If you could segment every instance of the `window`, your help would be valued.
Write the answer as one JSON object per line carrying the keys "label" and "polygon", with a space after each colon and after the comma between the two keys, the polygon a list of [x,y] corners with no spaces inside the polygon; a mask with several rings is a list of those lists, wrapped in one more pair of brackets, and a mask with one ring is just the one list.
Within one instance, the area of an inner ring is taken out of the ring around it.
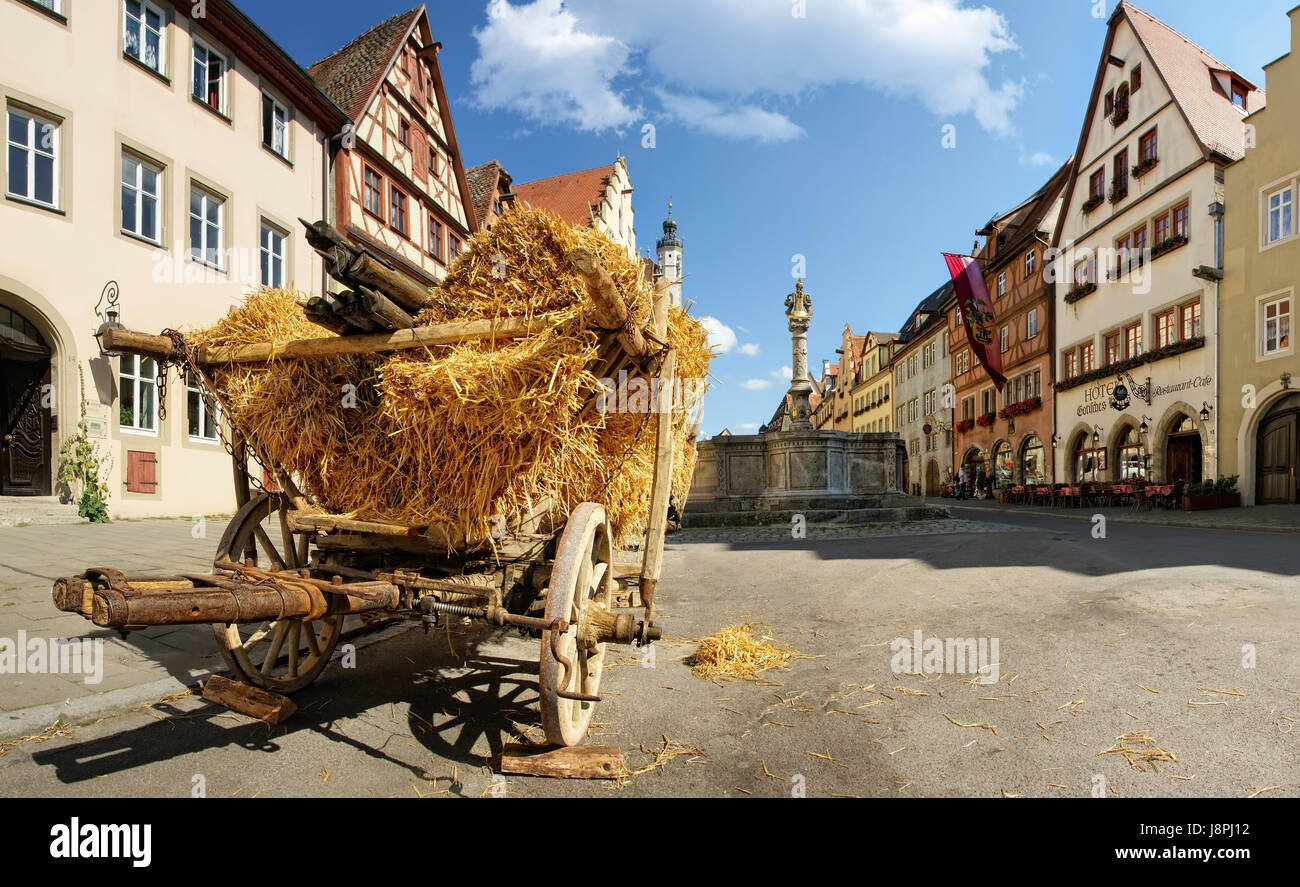
{"label": "window", "polygon": [[222,56],[196,38],[193,49],[193,95],[197,99],[223,115],[226,109],[225,102],[224,77],[226,62]]}
{"label": "window", "polygon": [[1202,318],[1201,303],[1197,301],[1180,307],[1179,311],[1182,336],[1184,341],[1200,337],[1202,333]]}
{"label": "window", "polygon": [[1096,257],[1092,256],[1076,265],[1074,275],[1075,283],[1080,286],[1096,282]]}
{"label": "window", "polygon": [[186,373],[188,434],[191,439],[206,441],[218,441],[217,421],[209,411],[198,380],[192,374]]}
{"label": "window", "polygon": [[159,210],[162,178],[162,169],[123,151],[122,159],[121,210],[122,216],[121,231],[155,243],[161,243]]}
{"label": "window", "polygon": [[1175,312],[1171,310],[1157,316],[1156,320],[1157,328],[1157,348],[1165,347],[1177,341],[1177,326]]}
{"label": "window", "polygon": [[1155,245],[1159,245],[1165,242],[1169,238],[1170,222],[1170,214],[1165,214],[1155,219],[1153,223],[1154,235],[1153,237]]}
{"label": "window", "polygon": [[1105,169],[1100,169],[1093,174],[1090,179],[1089,193],[1091,198],[1097,200],[1105,199]]}
{"label": "window", "polygon": [[222,232],[224,205],[223,200],[200,188],[192,186],[190,192],[190,254],[194,259],[217,269],[222,269]]}
{"label": "window", "polygon": [[1174,236],[1189,237],[1189,225],[1188,204],[1184,203],[1172,210],[1173,226],[1173,232]]}
{"label": "window", "polygon": [[35,3],[57,14],[62,14],[62,10],[61,6],[62,0],[34,0]]}
{"label": "window", "polygon": [[260,239],[260,265],[262,286],[280,288],[284,287],[284,272],[286,235],[280,230],[263,222],[261,226]]}
{"label": "window", "polygon": [[1114,159],[1114,181],[1113,183],[1115,195],[1120,195],[1127,192],[1128,186],[1128,176],[1129,168],[1127,148],[1117,154]]}
{"label": "window", "polygon": [[1132,71],[1130,80],[1131,84],[1131,92],[1135,93],[1140,90],[1142,83],[1142,68],[1140,64],[1135,66]]}
{"label": "window", "polygon": [[955,375],[960,375],[969,371],[970,367],[970,355],[969,351],[964,351],[957,355],[955,362]]}
{"label": "window", "polygon": [[1140,142],[1140,162],[1156,161],[1157,157],[1157,131],[1153,129],[1141,137]]}
{"label": "window", "polygon": [[1117,262],[1116,273],[1116,277],[1121,276],[1131,264],[1132,256],[1133,239],[1132,234],[1128,234],[1116,241]]}
{"label": "window", "polygon": [[975,405],[974,396],[963,398],[961,405],[961,413],[963,421],[970,421],[974,419]]}
{"label": "window", "polygon": [[1244,110],[1248,110],[1247,106],[1248,94],[1247,88],[1240,81],[1233,81],[1231,100],[1235,106]]}
{"label": "window", "polygon": [[287,159],[289,155],[289,113],[286,107],[265,92],[262,97],[262,144],[278,155]]}
{"label": "window", "polygon": [[1065,354],[1065,363],[1064,376],[1068,379],[1079,375],[1079,362],[1078,353],[1073,350]]}
{"label": "window", "polygon": [[1007,352],[1009,345],[1009,328],[1006,326],[1001,327],[999,336],[1000,350],[1003,354]]}
{"label": "window", "polygon": [[1113,113],[1115,104],[1114,99],[1114,90],[1109,90],[1104,97],[1104,114],[1109,117]]}
{"label": "window", "polygon": [[399,139],[403,146],[410,148],[410,122],[402,118],[399,118],[398,131]]}
{"label": "window", "polygon": [[154,432],[156,428],[157,365],[154,360],[136,355],[125,355],[120,358],[119,413],[119,426],[123,429],[148,432]]}
{"label": "window", "polygon": [[1095,356],[1095,345],[1091,343],[1081,345],[1081,368],[1083,373],[1090,373],[1096,369]]}
{"label": "window", "polygon": [[442,236],[443,228],[442,223],[434,218],[431,212],[429,220],[429,252],[435,259],[442,260]]}
{"label": "window", "polygon": [[1138,430],[1130,425],[1119,443],[1118,451],[1120,480],[1127,480],[1144,478],[1144,458],[1146,451],[1142,444]]}
{"label": "window", "polygon": [[982,408],[981,415],[987,415],[996,411],[996,389],[990,387],[985,389],[981,393],[981,406]]}
{"label": "window", "polygon": [[367,166],[364,172],[364,193],[363,204],[366,211],[382,220],[384,216],[383,209],[383,177]]}
{"label": "window", "polygon": [[1036,308],[1029,311],[1027,315],[1027,338],[1034,338],[1038,333],[1038,309]]}
{"label": "window", "polygon": [[1036,251],[1032,249],[1026,253],[1025,260],[1025,278],[1028,279],[1032,277],[1034,272],[1036,259]]}
{"label": "window", "polygon": [[166,21],[162,12],[152,4],[141,0],[124,0],[124,41],[125,53],[158,73],[163,73],[165,54],[165,41]]}
{"label": "window", "polygon": [[428,169],[431,174],[436,177],[439,175],[439,154],[432,144],[429,147]]}
{"label": "window", "polygon": [[1288,351],[1290,347],[1289,339],[1291,312],[1291,297],[1284,298],[1264,303],[1262,311],[1263,327],[1263,336],[1262,340],[1264,357]]}
{"label": "window", "polygon": [[1129,326],[1125,330],[1125,358],[1130,359],[1137,357],[1141,354],[1143,349],[1142,332],[1142,327],[1140,323]]}
{"label": "window", "polygon": [[1108,366],[1118,362],[1122,358],[1121,347],[1122,342],[1120,333],[1105,335],[1105,365]]}
{"label": "window", "polygon": [[1006,273],[1005,272],[998,274],[997,283],[997,294],[999,298],[1005,296],[1007,288]]}
{"label": "window", "polygon": [[1293,225],[1294,192],[1292,187],[1288,186],[1268,196],[1268,209],[1267,242],[1271,244],[1292,236],[1294,230]]}
{"label": "window", "polygon": [[462,246],[461,241],[457,236],[448,234],[448,252],[450,261],[454,261],[458,258]]}
{"label": "window", "polygon": [[1147,248],[1147,229],[1145,225],[1132,233],[1132,248],[1134,259],[1139,264],[1145,262],[1145,251]]}
{"label": "window", "polygon": [[390,187],[390,226],[399,233],[405,236],[407,232],[407,196],[395,187]]}
{"label": "window", "polygon": [[58,157],[60,142],[60,127],[59,123],[13,108],[9,108],[7,126],[8,194],[53,208],[59,206]]}

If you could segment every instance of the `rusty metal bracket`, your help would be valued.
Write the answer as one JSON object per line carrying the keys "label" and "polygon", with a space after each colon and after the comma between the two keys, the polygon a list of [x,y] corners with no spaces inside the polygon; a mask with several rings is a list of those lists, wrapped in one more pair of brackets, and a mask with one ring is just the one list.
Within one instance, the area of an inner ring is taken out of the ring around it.
{"label": "rusty metal bracket", "polygon": [[572,662],[558,648],[558,638],[568,631],[569,625],[567,620],[557,618],[550,624],[550,651],[562,668],[561,676],[557,686],[556,695],[561,698],[577,701],[600,702],[600,696],[567,691],[569,680],[574,671]]}

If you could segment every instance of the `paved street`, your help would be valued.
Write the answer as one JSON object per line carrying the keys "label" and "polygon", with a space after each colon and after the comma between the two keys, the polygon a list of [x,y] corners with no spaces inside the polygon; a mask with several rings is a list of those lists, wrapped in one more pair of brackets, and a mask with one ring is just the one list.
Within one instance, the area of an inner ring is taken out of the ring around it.
{"label": "paved street", "polygon": [[[640,750],[694,748],[620,784],[509,777],[495,789],[508,795],[731,795],[994,796],[1089,796],[1099,785],[1108,796],[1300,796],[1300,751],[1294,730],[1300,714],[1300,548],[1291,534],[1108,523],[1106,539],[1093,538],[1089,514],[1056,516],[969,511],[944,527],[917,534],[902,526],[856,538],[820,538],[684,533],[671,538],[661,596],[666,634],[651,665],[634,654],[612,657],[591,742],[621,746],[633,771],[654,762]],[[316,685],[295,697],[304,710],[282,727],[269,728],[193,697],[173,699],[36,741],[10,743],[0,761],[0,795],[189,795],[199,774],[209,795],[483,795],[495,787],[487,762],[512,735],[536,737],[536,642],[505,632],[465,627],[428,634],[402,627],[368,647],[359,639],[355,670],[333,663]],[[149,568],[186,563],[201,569],[220,529],[209,525],[207,540],[191,539],[188,521],[1,530],[4,636],[16,611],[26,626],[78,636],[89,623],[50,614],[47,578],[77,565],[102,562]],[[808,656],[753,683],[698,680],[684,662],[701,636],[749,619]],[[995,684],[981,684],[977,673],[937,673],[925,663],[892,663],[891,641],[905,637],[907,655],[917,631],[924,638],[984,638],[998,643]],[[142,655],[165,649],[159,673],[181,676],[213,659],[206,629],[158,638],[129,636]],[[1136,732],[1176,759],[1139,771],[1107,748]],[[0,705],[19,707],[13,690],[22,675],[0,677]]]}

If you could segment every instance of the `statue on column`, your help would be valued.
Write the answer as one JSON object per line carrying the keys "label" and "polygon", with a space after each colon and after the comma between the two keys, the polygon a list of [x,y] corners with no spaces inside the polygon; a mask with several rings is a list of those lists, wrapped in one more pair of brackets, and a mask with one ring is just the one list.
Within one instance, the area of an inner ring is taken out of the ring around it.
{"label": "statue on column", "polygon": [[802,280],[797,280],[795,291],[785,297],[785,312],[792,337],[793,354],[791,387],[788,392],[791,398],[791,431],[813,430],[812,413],[809,397],[814,387],[808,379],[807,366],[807,333],[810,326],[812,300],[804,290]]}

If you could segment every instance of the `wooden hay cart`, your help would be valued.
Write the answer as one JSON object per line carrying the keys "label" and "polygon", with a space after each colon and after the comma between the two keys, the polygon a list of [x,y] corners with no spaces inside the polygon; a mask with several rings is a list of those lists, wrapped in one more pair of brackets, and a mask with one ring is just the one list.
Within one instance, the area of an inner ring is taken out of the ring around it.
{"label": "wooden hay cart", "polygon": [[[586,501],[564,515],[545,503],[510,526],[494,528],[490,538],[467,538],[446,526],[411,526],[351,519],[314,508],[287,473],[262,457],[255,442],[233,427],[227,445],[233,458],[237,510],[217,546],[211,575],[131,576],[103,566],[55,581],[52,598],[59,609],[82,614],[96,625],[125,631],[149,626],[208,623],[236,681],[286,695],[310,685],[331,660],[346,616],[360,614],[422,621],[426,626],[463,618],[522,629],[540,640],[539,708],[547,741],[570,747],[584,741],[599,693],[608,644],[648,644],[660,636],[653,621],[655,590],[661,572],[674,454],[671,395],[676,353],[667,343],[667,292],[658,290],[649,329],[637,327],[612,279],[587,251],[576,250],[567,257],[587,283],[603,338],[595,375],[614,378],[622,368],[660,380],[655,414],[649,420],[656,434],[653,484],[639,562],[618,561],[604,506]],[[327,302],[317,299],[303,308],[342,335],[336,337],[225,348],[184,349],[177,334],[158,336],[111,328],[103,330],[105,349],[183,366],[205,379],[204,366],[347,354],[365,354],[530,334],[536,323],[510,318],[419,327],[405,321],[415,311],[413,285],[318,222],[307,229],[333,276],[355,289]],[[274,481],[263,486],[248,468],[252,453]]]}

